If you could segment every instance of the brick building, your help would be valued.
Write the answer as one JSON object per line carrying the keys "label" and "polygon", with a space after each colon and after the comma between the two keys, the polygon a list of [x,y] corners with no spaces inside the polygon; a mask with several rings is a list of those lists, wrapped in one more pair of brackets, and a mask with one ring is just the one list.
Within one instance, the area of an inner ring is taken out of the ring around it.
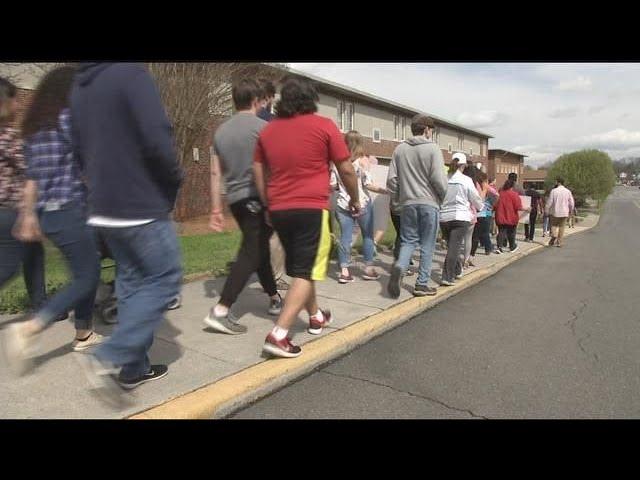
{"label": "brick building", "polygon": [[522,175],[524,171],[524,160],[527,156],[519,153],[501,149],[489,149],[488,160],[488,176],[496,179],[496,184],[499,188],[507,180],[509,173],[516,173],[518,176],[518,182],[522,185]]}

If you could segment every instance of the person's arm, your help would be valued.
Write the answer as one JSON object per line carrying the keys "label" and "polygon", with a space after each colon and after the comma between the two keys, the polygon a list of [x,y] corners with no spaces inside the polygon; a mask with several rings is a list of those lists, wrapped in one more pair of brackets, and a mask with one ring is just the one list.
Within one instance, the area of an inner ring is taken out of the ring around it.
{"label": "person's arm", "polygon": [[484,207],[484,202],[477,190],[471,179],[469,177],[469,181],[467,185],[467,192],[468,198],[473,207],[475,207],[478,212]]}
{"label": "person's arm", "polygon": [[360,213],[360,207],[359,192],[357,184],[358,179],[354,168],[348,157],[340,161],[334,162],[337,171],[341,181],[343,184],[350,198],[349,206],[352,214],[356,215]]}
{"label": "person's arm", "polygon": [[222,232],[224,229],[224,217],[222,205],[221,184],[222,186],[222,174],[219,157],[214,154],[211,160],[210,170],[211,182],[211,211],[210,228],[217,232]]}
{"label": "person's arm", "polygon": [[397,174],[396,158],[395,152],[393,153],[389,168],[387,178],[386,185],[386,189],[390,197],[392,204],[397,204],[399,199],[398,179]]}
{"label": "person's arm", "polygon": [[38,196],[38,189],[36,180],[34,179],[33,164],[29,160],[30,157],[28,144],[21,144],[22,147],[19,152],[20,156],[26,167],[26,175],[27,179],[23,188],[23,193],[21,201],[18,207],[18,217],[14,225],[12,233],[14,237],[23,242],[36,242],[42,240],[42,234],[35,209]]}
{"label": "person's arm", "polygon": [[173,135],[172,127],[162,103],[158,89],[151,75],[146,68],[137,65],[130,68],[134,70],[124,87],[125,96],[129,104],[129,110],[139,133],[143,157],[148,160],[151,173],[157,177],[166,187],[170,199],[174,204],[182,178],[182,172],[177,160],[177,155]]}
{"label": "person's arm", "polygon": [[430,168],[430,174],[429,179],[438,197],[438,203],[442,204],[446,195],[448,187],[448,179],[445,170],[446,168],[441,150],[436,145]]}
{"label": "person's arm", "polygon": [[375,184],[372,179],[371,175],[369,171],[364,169],[363,185],[368,191],[380,194],[388,194],[388,190]]}

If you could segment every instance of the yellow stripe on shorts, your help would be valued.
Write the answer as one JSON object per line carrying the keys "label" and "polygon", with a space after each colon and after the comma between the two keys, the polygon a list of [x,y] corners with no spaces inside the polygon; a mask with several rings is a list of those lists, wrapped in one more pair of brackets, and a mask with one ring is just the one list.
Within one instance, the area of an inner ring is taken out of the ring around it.
{"label": "yellow stripe on shorts", "polygon": [[329,256],[331,248],[331,241],[329,223],[329,210],[323,210],[322,215],[321,234],[317,253],[312,272],[311,279],[315,281],[321,281],[326,279],[327,275],[329,260]]}

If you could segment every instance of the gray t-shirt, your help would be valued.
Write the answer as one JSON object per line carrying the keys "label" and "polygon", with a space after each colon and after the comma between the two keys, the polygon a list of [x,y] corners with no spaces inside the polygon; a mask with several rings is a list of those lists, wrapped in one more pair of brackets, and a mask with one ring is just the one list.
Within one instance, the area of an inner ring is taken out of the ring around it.
{"label": "gray t-shirt", "polygon": [[234,115],[217,129],[214,138],[214,152],[219,158],[225,182],[227,201],[229,205],[244,199],[258,195],[254,180],[253,169],[254,153],[257,140],[260,132],[268,123],[251,113],[241,112]]}

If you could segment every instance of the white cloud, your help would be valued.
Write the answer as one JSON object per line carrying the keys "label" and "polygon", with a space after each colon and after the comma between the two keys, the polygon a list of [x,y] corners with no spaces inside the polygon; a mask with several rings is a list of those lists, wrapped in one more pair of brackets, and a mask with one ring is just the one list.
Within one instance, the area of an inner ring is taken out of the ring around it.
{"label": "white cloud", "polygon": [[597,114],[603,111],[606,107],[606,105],[594,105],[588,109],[588,114],[591,115]]}
{"label": "white cloud", "polygon": [[578,114],[579,110],[577,107],[565,107],[561,108],[558,108],[549,113],[548,116],[552,118],[569,118],[574,117]]}
{"label": "white cloud", "polygon": [[631,148],[640,147],[640,131],[629,131],[625,129],[616,129],[602,133],[579,137],[572,143],[577,146],[581,146],[587,148],[598,148],[607,149],[618,152],[621,152]]}
{"label": "white cloud", "polygon": [[506,115],[495,110],[485,110],[473,113],[471,112],[464,112],[458,115],[456,120],[459,123],[470,128],[482,128],[501,125],[506,121],[507,117]]}
{"label": "white cloud", "polygon": [[559,91],[572,92],[586,92],[591,91],[593,85],[591,79],[583,76],[579,76],[573,79],[560,82],[556,84],[554,88]]}

